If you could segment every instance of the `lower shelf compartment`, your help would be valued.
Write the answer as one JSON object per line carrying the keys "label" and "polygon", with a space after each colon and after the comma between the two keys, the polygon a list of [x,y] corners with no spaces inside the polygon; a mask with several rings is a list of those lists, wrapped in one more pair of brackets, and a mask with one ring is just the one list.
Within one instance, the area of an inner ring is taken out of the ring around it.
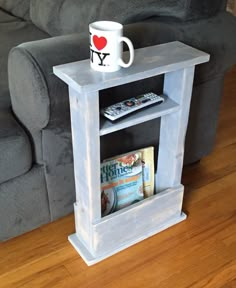
{"label": "lower shelf compartment", "polygon": [[125,208],[100,219],[98,222],[93,224],[91,236],[92,249],[90,251],[79,241],[80,237],[79,222],[77,228],[77,233],[69,237],[71,243],[84,259],[87,264],[91,265],[130,246],[183,220],[187,217],[182,212],[182,204],[184,188],[181,184],[180,186],[168,189],[133,205]]}
{"label": "lower shelf compartment", "polygon": [[139,242],[160,232],[168,228],[185,220],[187,217],[185,213],[181,213],[180,215],[173,217],[166,222],[162,225],[157,226],[151,230],[146,232],[146,234],[137,238],[124,243],[120,246],[113,250],[104,252],[104,254],[97,256],[93,256],[87,249],[79,240],[76,234],[76,233],[69,236],[68,238],[70,242],[88,266],[94,265],[95,264],[121,251]]}
{"label": "lower shelf compartment", "polygon": [[102,253],[106,250],[112,250],[126,242],[130,241],[151,230],[158,225],[162,225],[171,218],[181,214],[183,195],[183,186],[178,186],[180,187],[168,189],[162,192],[130,206],[109,215],[103,218],[97,223],[93,224],[93,236],[94,242],[93,244],[94,250],[97,255]]}

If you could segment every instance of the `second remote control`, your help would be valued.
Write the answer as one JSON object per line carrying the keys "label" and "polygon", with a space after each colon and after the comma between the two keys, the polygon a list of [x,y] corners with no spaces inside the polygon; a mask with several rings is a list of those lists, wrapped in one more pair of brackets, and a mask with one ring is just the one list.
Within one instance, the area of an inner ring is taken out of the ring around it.
{"label": "second remote control", "polygon": [[102,110],[101,113],[107,118],[113,121],[114,121],[128,114],[148,106],[157,103],[162,103],[164,100],[164,98],[152,92],[144,94],[143,94],[126,100],[115,104],[108,107]]}

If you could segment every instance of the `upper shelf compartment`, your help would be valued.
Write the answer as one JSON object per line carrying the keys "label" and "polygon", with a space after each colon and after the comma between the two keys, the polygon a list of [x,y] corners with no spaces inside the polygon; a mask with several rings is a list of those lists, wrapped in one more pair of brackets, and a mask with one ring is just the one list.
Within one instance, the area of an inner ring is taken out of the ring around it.
{"label": "upper shelf compartment", "polygon": [[[90,60],[88,59],[83,61],[75,62],[54,67],[53,70],[56,75],[71,87],[80,93],[87,93],[125,84],[169,72],[203,63],[209,61],[209,54],[203,52],[177,41],[160,45],[152,46],[135,50],[135,57],[133,65],[127,69],[123,68],[116,72],[108,73],[96,72],[90,68]],[[127,52],[125,52],[123,57],[127,57]]]}
{"label": "upper shelf compartment", "polygon": [[108,120],[102,116],[100,118],[100,136],[102,136],[120,130],[151,120],[162,116],[171,113],[175,112],[179,109],[179,105],[177,104],[169,98],[165,96],[161,95],[163,96],[165,100],[162,104],[158,105],[154,105],[135,112],[134,112],[128,116],[115,122],[112,122]]}

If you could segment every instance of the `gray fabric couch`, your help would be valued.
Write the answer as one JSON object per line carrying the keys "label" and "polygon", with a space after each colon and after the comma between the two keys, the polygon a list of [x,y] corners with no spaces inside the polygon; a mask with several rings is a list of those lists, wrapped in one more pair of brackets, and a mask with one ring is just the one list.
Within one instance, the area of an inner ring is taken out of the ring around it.
{"label": "gray fabric couch", "polygon": [[[236,62],[236,21],[234,17],[225,12],[226,1],[198,0],[134,0],[130,1],[98,0],[0,0],[0,241],[19,235],[72,212],[75,195],[69,105],[67,88],[52,72],[52,66],[89,58],[88,39],[88,24],[96,20],[114,20],[125,24],[125,35],[129,37],[137,48],[178,40],[212,54],[209,63],[197,67],[195,77],[189,124],[186,140],[185,163],[195,162],[211,152],[214,142],[225,71]],[[102,138],[102,158],[152,144],[157,144],[153,130],[158,131],[159,121],[155,120],[151,124],[147,123]],[[159,93],[162,89],[163,77],[156,77],[140,82],[102,91],[103,96],[100,100],[101,106],[138,94],[152,90]]]}

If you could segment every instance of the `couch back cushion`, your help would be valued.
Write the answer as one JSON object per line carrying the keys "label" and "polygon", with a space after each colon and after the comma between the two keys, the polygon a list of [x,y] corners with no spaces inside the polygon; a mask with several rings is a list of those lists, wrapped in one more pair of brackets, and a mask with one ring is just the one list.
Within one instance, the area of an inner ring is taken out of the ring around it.
{"label": "couch back cushion", "polygon": [[30,19],[29,13],[30,9],[30,1],[32,0],[0,0],[0,8],[1,8],[6,11],[15,16],[19,17],[23,19],[28,20]]}
{"label": "couch back cushion", "polygon": [[89,23],[99,20],[107,20],[116,21],[125,24],[131,23],[143,20],[151,17],[162,16],[172,17],[176,19],[183,20],[194,18],[202,17],[213,14],[219,9],[223,0],[177,0],[108,0],[31,0],[31,5],[30,16],[34,24],[52,36],[74,33],[80,33],[88,30]]}
{"label": "couch back cushion", "polygon": [[205,18],[210,16],[214,16],[215,14],[221,10],[225,10],[226,8],[227,0],[185,0],[186,5],[185,6],[185,15],[186,19],[194,19]]}

